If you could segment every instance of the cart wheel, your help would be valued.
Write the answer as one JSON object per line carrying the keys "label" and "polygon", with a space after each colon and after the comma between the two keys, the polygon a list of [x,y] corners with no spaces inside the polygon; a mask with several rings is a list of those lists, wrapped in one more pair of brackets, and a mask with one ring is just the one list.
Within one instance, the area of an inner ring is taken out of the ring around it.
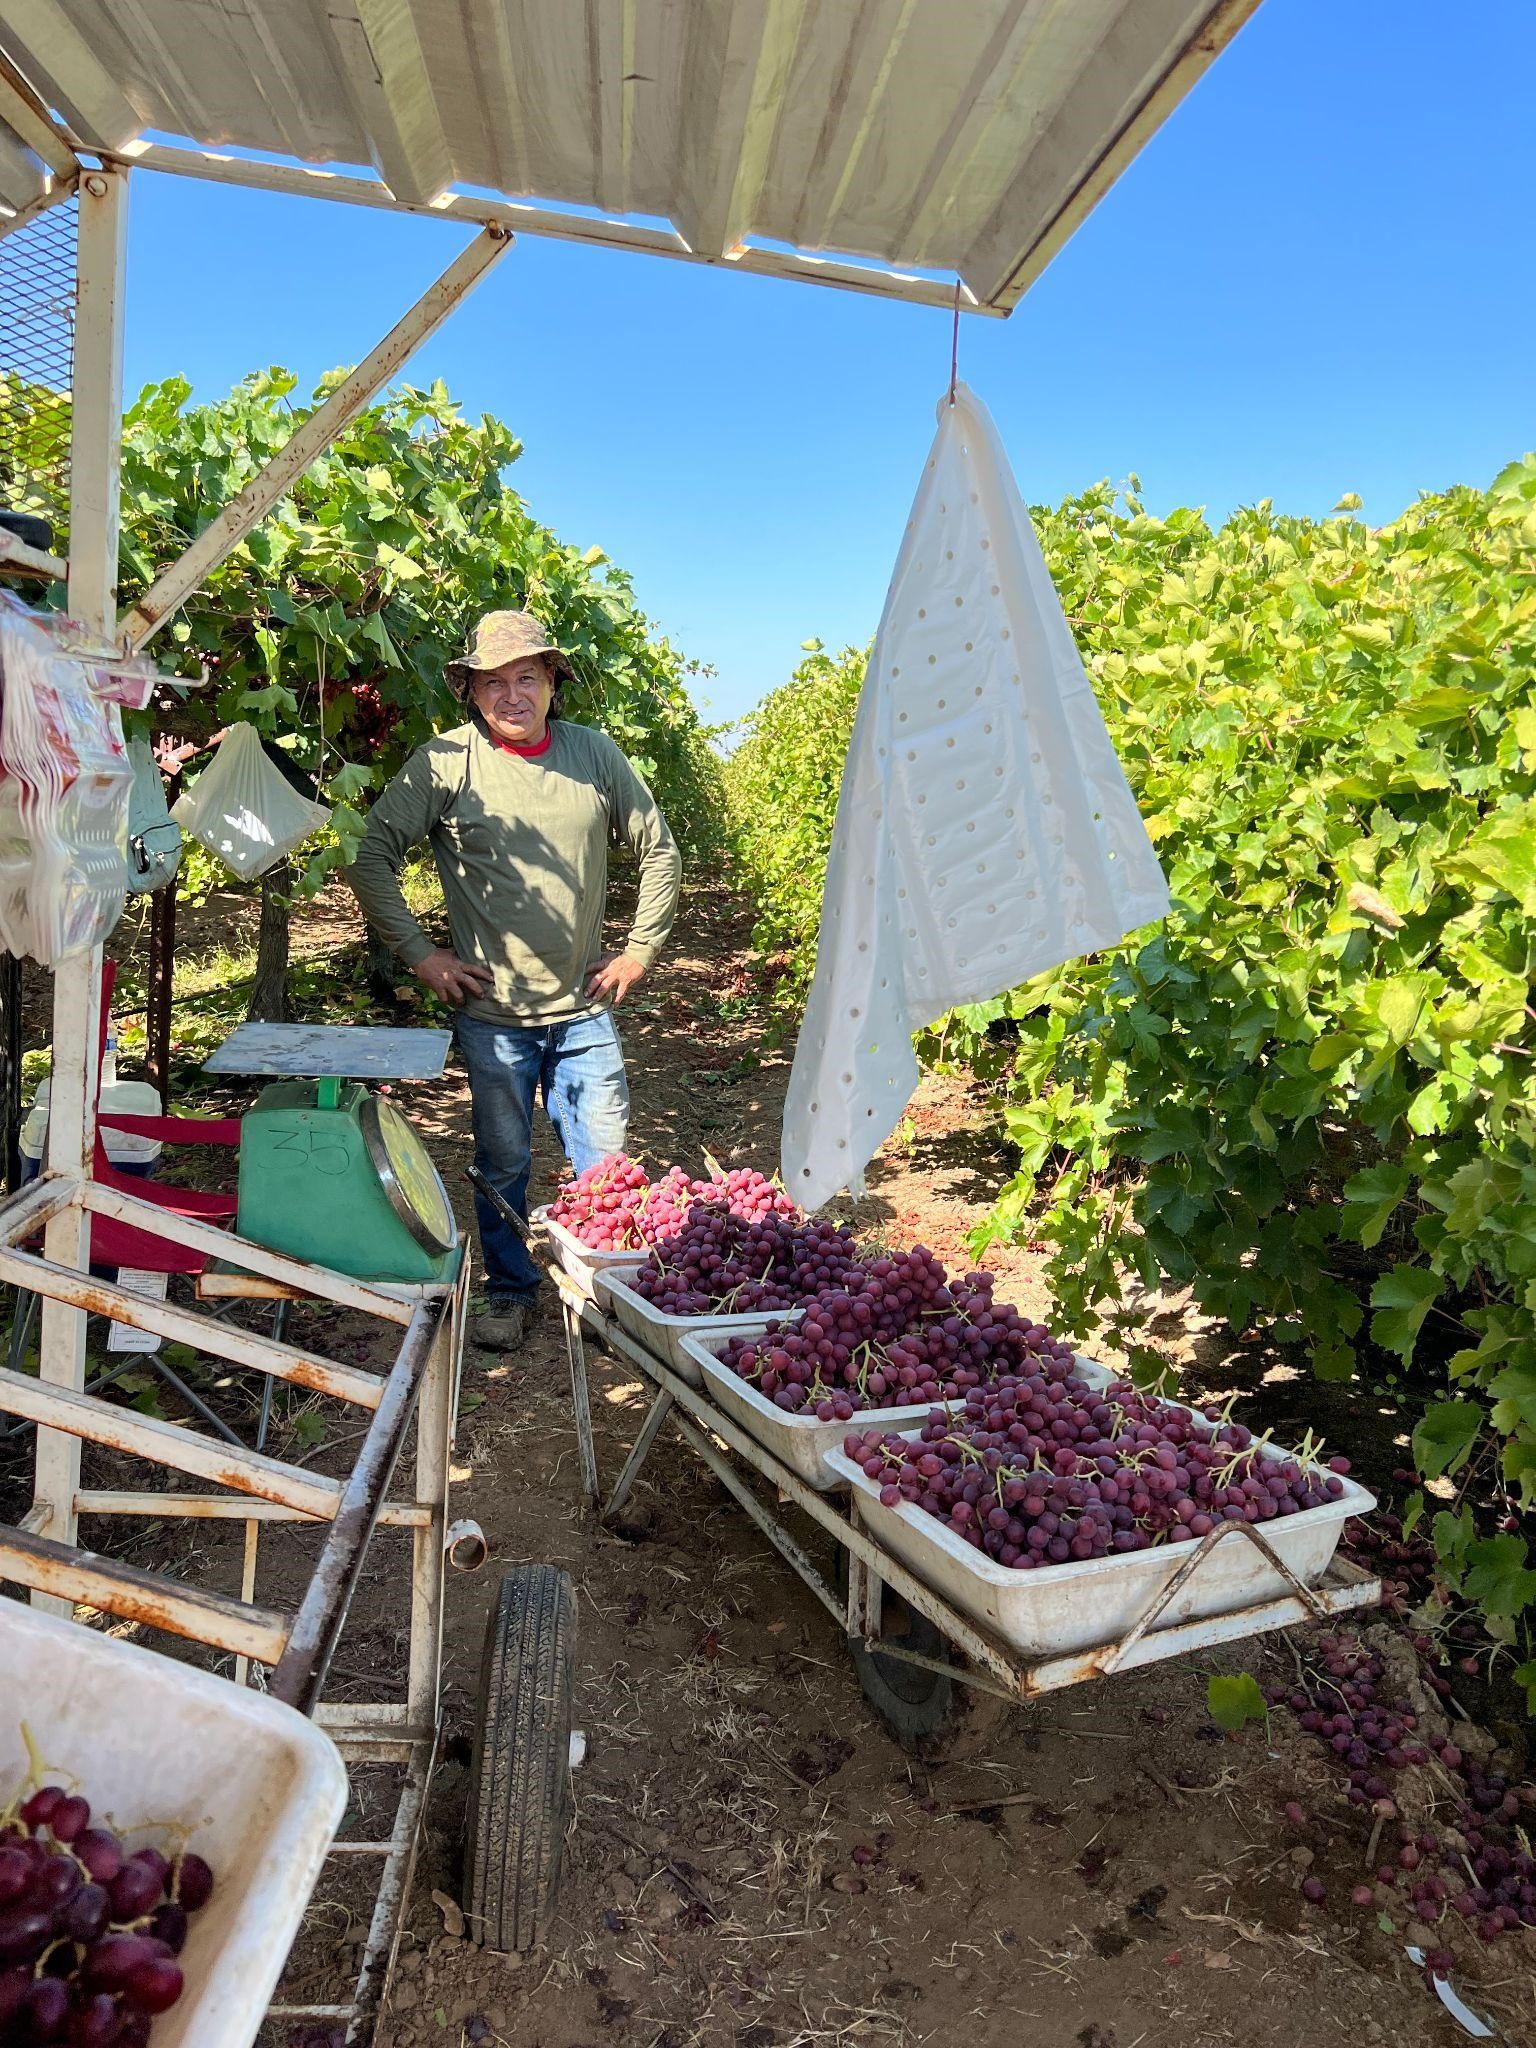
{"label": "cart wheel", "polygon": [[[945,1675],[866,1649],[861,1641],[850,1640],[848,1645],[862,1691],[903,1747],[912,1748],[939,1729],[949,1716],[953,1698],[953,1682]],[[881,1636],[919,1655],[942,1657],[946,1643],[934,1625],[886,1586],[881,1597]],[[839,1593],[847,1599],[847,1556],[839,1545],[836,1570]]]}
{"label": "cart wheel", "polygon": [[486,1633],[467,1816],[466,1915],[472,1939],[501,1953],[530,1950],[545,1936],[556,1904],[568,1807],[576,1621],[575,1590],[570,1576],[550,1565],[527,1565],[504,1575]]}

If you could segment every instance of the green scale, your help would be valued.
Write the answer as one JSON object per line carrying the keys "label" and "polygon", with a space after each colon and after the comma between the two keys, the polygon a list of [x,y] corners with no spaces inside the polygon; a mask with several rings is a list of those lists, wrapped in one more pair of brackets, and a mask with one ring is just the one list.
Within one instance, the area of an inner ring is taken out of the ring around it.
{"label": "green scale", "polygon": [[457,1225],[441,1176],[409,1118],[367,1082],[438,1078],[446,1058],[450,1034],[438,1031],[252,1023],[241,1025],[207,1062],[204,1071],[219,1074],[275,1075],[241,1119],[236,1235],[355,1278],[404,1283],[444,1282],[454,1277],[461,1255]]}

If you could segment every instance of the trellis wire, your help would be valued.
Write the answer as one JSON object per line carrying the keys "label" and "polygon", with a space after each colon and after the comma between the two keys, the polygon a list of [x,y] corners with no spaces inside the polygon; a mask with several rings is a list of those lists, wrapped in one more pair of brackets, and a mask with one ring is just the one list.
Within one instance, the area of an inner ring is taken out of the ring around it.
{"label": "trellis wire", "polygon": [[72,197],[40,213],[0,239],[0,508],[62,513],[67,503],[76,293],[77,201]]}

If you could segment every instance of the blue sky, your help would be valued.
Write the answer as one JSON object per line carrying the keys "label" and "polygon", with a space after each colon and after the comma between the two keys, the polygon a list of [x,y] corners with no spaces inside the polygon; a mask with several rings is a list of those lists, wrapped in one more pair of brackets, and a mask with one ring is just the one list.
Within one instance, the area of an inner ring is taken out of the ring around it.
{"label": "blue sky", "polygon": [[[1215,517],[1265,496],[1287,511],[1321,513],[1353,489],[1372,519],[1390,518],[1421,490],[1484,480],[1536,439],[1536,156],[1530,145],[1536,6],[1516,0],[1447,9],[1441,0],[1268,0],[1007,322],[964,322],[960,371],[995,414],[1027,498],[1037,502],[1134,470],[1153,509],[1200,503]],[[512,479],[537,514],[568,539],[600,546],[633,572],[644,607],[686,652],[719,672],[701,690],[716,717],[738,716],[790,672],[808,636],[836,644],[872,634],[948,371],[948,314],[526,237],[409,368],[413,382],[441,375],[468,410],[503,416],[526,444]],[[130,387],[178,371],[211,396],[253,368],[278,361],[308,379],[364,353],[461,244],[446,225],[142,174],[134,182],[127,361]]]}

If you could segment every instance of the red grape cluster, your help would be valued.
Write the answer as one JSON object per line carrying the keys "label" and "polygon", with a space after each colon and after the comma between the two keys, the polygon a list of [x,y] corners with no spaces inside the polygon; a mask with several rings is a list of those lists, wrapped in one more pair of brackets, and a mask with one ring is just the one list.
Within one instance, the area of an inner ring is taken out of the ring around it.
{"label": "red grape cluster", "polygon": [[683,1168],[673,1165],[655,1183],[649,1180],[642,1166],[622,1153],[604,1159],[561,1187],[550,1207],[550,1217],[591,1249],[627,1252],[661,1244],[681,1231],[695,1202],[722,1203],[734,1214],[750,1222],[775,1214],[800,1220],[801,1213],[779,1183],[752,1169],[737,1169],[702,1180],[690,1177]]}
{"label": "red grape cluster", "polygon": [[401,705],[383,700],[377,687],[367,682],[357,682],[352,685],[353,710],[349,722],[365,746],[372,750],[382,748],[400,723],[403,714]]}
{"label": "red grape cluster", "polygon": [[184,1986],[178,1955],[187,1936],[189,1915],[204,1906],[213,1888],[212,1872],[200,1856],[185,1852],[172,1861],[151,1847],[128,1853],[115,1833],[92,1824],[89,1803],[56,1785],[44,1785],[21,1805],[14,1820],[0,1827],[0,2048],[67,2042],[67,2048],[144,2048],[153,2017],[175,2004]]}
{"label": "red grape cluster", "polygon": [[[1436,1828],[1400,1826],[1398,1849],[1376,1870],[1377,1881],[1420,1923],[1433,1927],[1450,1911],[1472,1923],[1485,1942],[1521,1927],[1536,1927],[1536,1862],[1519,1830],[1522,1812],[1536,1804],[1536,1792],[1514,1789],[1502,1774],[1488,1771],[1447,1736],[1421,1736],[1414,1711],[1382,1701],[1383,1660],[1377,1653],[1335,1637],[1321,1643],[1322,1667],[1292,1688],[1276,1686],[1266,1692],[1270,1706],[1290,1705],[1303,1729],[1317,1736],[1349,1769],[1349,1801],[1390,1819],[1397,1812],[1388,1774],[1435,1759],[1461,1792],[1451,1820]],[[1376,1905],[1377,1892],[1360,1885],[1352,1896],[1359,1905]],[[1432,1968],[1450,1960],[1438,1951],[1428,1959]]]}
{"label": "red grape cluster", "polygon": [[663,1240],[629,1283],[663,1314],[684,1316],[775,1311],[789,1308],[844,1280],[858,1268],[854,1244],[848,1229],[825,1220],[771,1212],[752,1216],[740,1215],[723,1199],[694,1202],[678,1232]]}
{"label": "red grape cluster", "polygon": [[951,1283],[940,1260],[920,1245],[903,1254],[882,1255],[861,1264],[808,1299],[801,1322],[772,1330],[763,1338],[737,1340],[723,1349],[722,1360],[786,1412],[812,1411],[821,1421],[848,1421],[858,1410],[880,1405],[922,1407],[959,1396],[1034,1357],[1071,1355],[1043,1326],[992,1299],[993,1275],[977,1271]]}
{"label": "red grape cluster", "polygon": [[915,1441],[875,1431],[849,1433],[843,1449],[879,1487],[887,1508],[910,1502],[945,1522],[961,1538],[1005,1566],[1025,1570],[1203,1537],[1224,1521],[1260,1522],[1318,1506],[1342,1493],[1347,1460],[1334,1459],[1330,1471],[1264,1450],[1244,1426],[1216,1420],[1214,1428],[1189,1413],[1118,1382],[1096,1389],[1074,1375],[1071,1352],[1054,1341],[1024,1373],[1003,1373],[994,1384],[968,1391],[963,1415],[934,1410]]}
{"label": "red grape cluster", "polygon": [[550,1218],[591,1249],[618,1252],[640,1249],[645,1241],[637,1220],[649,1186],[644,1168],[621,1153],[604,1158],[561,1187],[549,1209]]}

